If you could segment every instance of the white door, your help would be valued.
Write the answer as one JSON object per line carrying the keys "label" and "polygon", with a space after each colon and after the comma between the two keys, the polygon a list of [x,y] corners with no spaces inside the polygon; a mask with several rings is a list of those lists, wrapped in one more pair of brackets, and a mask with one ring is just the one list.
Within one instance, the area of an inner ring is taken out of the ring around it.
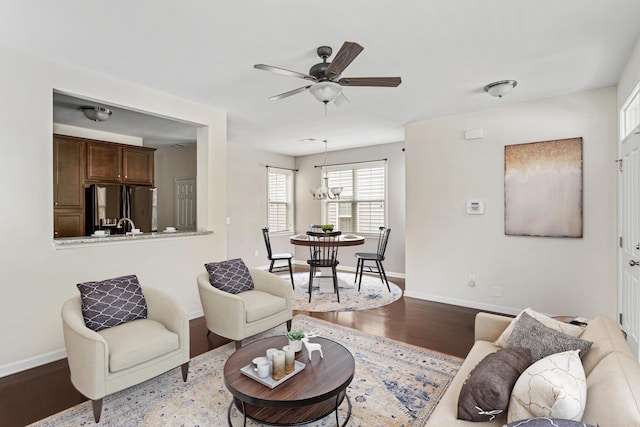
{"label": "white door", "polygon": [[640,326],[640,209],[639,203],[640,197],[640,133],[633,133],[622,142],[621,224],[622,228],[621,233],[622,241],[620,247],[621,273],[618,294],[619,300],[618,304],[621,318],[621,327],[627,334],[627,340],[635,355],[639,356]]}
{"label": "white door", "polygon": [[175,217],[177,230],[184,231],[196,230],[196,182],[195,178],[175,179]]}

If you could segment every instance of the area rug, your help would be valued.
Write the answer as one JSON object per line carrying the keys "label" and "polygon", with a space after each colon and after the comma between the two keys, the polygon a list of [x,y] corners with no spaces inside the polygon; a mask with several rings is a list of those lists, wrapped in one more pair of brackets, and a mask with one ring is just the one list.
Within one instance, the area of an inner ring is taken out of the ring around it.
{"label": "area rug", "polygon": [[[294,273],[294,298],[293,309],[310,312],[331,312],[365,310],[383,306],[392,303],[401,297],[403,292],[395,283],[389,282],[391,293],[378,276],[371,276],[363,275],[361,288],[358,292],[358,285],[354,282],[355,274],[338,272],[340,299],[338,304],[336,295],[333,291],[333,283],[331,277],[319,279],[314,279],[314,286],[311,301],[309,303],[308,285],[309,273]],[[329,292],[320,293],[319,282],[323,281],[331,288]],[[289,274],[280,276],[290,281]]]}
{"label": "area rug", "polygon": [[[374,427],[423,426],[461,365],[461,359],[433,351],[374,336],[307,316],[299,315],[293,318],[293,327],[308,331],[317,331],[322,336],[341,343],[353,354],[356,363],[354,379],[347,389],[353,408],[349,426]],[[102,417],[99,425],[103,427],[168,426],[227,426],[227,413],[231,399],[223,381],[222,372],[225,361],[234,352],[234,344],[230,343],[191,359],[188,381],[183,383],[179,368],[136,386],[106,397],[104,401]],[[33,424],[38,427],[69,426],[95,426],[90,401],[81,404]],[[307,426],[336,426],[335,412],[322,419]],[[283,325],[253,339],[286,333]],[[235,408],[232,412],[233,427],[242,425],[241,415]],[[340,407],[340,424],[345,423],[346,400]],[[249,421],[247,426],[256,427],[260,425]]]}

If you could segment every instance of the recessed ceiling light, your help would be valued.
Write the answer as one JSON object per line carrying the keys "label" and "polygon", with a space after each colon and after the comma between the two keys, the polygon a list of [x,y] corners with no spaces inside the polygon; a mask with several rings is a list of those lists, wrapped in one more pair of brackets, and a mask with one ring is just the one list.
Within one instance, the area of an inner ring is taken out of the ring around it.
{"label": "recessed ceiling light", "polygon": [[305,139],[301,139],[300,142],[313,142],[317,140],[314,138],[303,138]]}

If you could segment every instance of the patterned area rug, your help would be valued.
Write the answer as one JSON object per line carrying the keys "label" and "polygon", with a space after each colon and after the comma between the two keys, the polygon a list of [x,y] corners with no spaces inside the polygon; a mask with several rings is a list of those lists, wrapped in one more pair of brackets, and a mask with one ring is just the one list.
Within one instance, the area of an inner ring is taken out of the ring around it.
{"label": "patterned area rug", "polygon": [[[317,330],[321,336],[340,342],[353,354],[356,363],[355,376],[347,391],[354,409],[348,425],[365,427],[408,426],[423,426],[462,363],[461,359],[429,350],[374,336],[303,315],[294,316],[293,327],[308,331]],[[179,368],[148,381],[105,398],[100,427],[124,426],[130,427],[139,426],[225,426],[231,397],[223,382],[222,371],[225,361],[234,350],[234,344],[230,343],[191,360],[187,384],[183,383]],[[90,402],[86,402],[33,424],[38,427],[69,426],[95,426]],[[309,426],[335,426],[335,412]],[[255,339],[286,333],[283,325],[267,333],[259,335]],[[243,425],[241,415],[235,408],[232,412],[233,426]],[[345,400],[340,407],[340,424],[344,423],[347,404]],[[249,421],[248,426],[255,427],[260,425]]]}
{"label": "patterned area rug", "polygon": [[[331,312],[365,310],[383,306],[392,303],[401,297],[403,292],[397,285],[389,281],[391,293],[378,276],[371,276],[363,275],[361,288],[358,292],[358,285],[354,282],[355,274],[347,273],[338,273],[340,303],[338,303],[336,295],[333,291],[333,282],[331,277],[319,279],[315,278],[311,301],[309,303],[308,285],[309,273],[294,273],[294,280],[295,287],[293,309],[310,312]],[[324,292],[320,292],[320,285],[319,281],[330,290]],[[280,275],[286,280],[290,281],[289,274]]]}

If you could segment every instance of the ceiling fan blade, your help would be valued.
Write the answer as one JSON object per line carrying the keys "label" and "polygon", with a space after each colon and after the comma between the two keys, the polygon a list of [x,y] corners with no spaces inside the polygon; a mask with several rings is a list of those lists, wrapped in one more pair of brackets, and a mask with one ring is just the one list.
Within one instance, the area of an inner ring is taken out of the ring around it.
{"label": "ceiling fan blade", "polygon": [[338,83],[342,86],[357,86],[390,87],[396,87],[401,84],[401,77],[347,77],[339,79]]}
{"label": "ceiling fan blade", "polygon": [[293,90],[276,95],[269,98],[269,100],[278,100],[291,96],[309,89],[312,85],[308,85],[308,86],[301,87]]}
{"label": "ceiling fan blade", "polygon": [[333,102],[337,107],[340,107],[350,103],[350,101],[348,97],[343,93],[345,92],[341,92],[335,99]]}
{"label": "ceiling fan blade", "polygon": [[355,58],[361,53],[364,48],[356,42],[345,42],[344,43],[325,71],[325,73],[330,79],[340,75]]}
{"label": "ceiling fan blade", "polygon": [[313,81],[317,81],[316,77],[306,74],[277,67],[272,66],[264,64],[255,64],[253,68],[257,69],[272,72],[283,75],[293,77],[300,78]]}

